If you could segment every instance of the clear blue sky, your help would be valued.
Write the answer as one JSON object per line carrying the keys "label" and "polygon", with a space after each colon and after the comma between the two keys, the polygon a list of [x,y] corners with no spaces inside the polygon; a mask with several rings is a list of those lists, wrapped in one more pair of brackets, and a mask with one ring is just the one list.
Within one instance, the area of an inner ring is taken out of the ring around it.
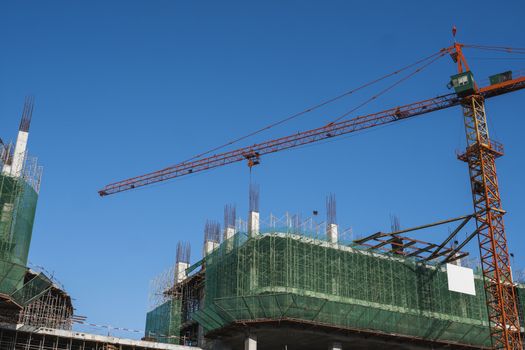
{"label": "clear blue sky", "polygon": [[[5,139],[14,138],[25,94],[35,94],[36,104],[29,146],[45,168],[30,260],[54,272],[76,300],[77,312],[93,322],[139,329],[144,328],[149,279],[173,263],[177,240],[191,240],[194,262],[200,258],[203,225],[207,218],[221,220],[224,203],[236,203],[240,214],[246,216],[249,173],[245,164],[238,164],[157,186],[100,199],[96,191],[107,183],[164,167],[368,81],[451,44],[450,27],[456,23],[460,42],[525,47],[523,16],[525,2],[406,1],[181,1],[177,0],[133,1],[6,0],[0,3],[0,135]],[[305,217],[315,208],[324,216],[324,198],[329,191],[337,194],[339,223],[362,235],[389,228],[389,214],[396,213],[405,227],[466,214],[472,212],[466,165],[455,159],[455,150],[465,147],[461,111],[454,108],[337,141],[265,157],[252,176],[261,184],[261,215],[301,212]],[[493,136],[506,145],[506,155],[498,163],[509,240],[518,267],[525,267],[524,166],[525,91],[492,99],[486,104]],[[448,56],[359,112],[371,112],[445,93],[448,77],[456,71]],[[379,86],[255,138],[253,142],[324,124],[379,90]],[[525,68],[525,60],[492,60],[495,54],[471,51],[471,66],[480,79],[507,69]],[[425,233],[425,239],[438,242],[441,233]]]}

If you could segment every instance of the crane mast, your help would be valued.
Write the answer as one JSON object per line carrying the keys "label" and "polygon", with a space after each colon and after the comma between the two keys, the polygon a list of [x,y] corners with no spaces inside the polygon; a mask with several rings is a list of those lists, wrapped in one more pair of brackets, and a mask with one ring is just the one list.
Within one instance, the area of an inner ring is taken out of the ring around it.
{"label": "crane mast", "polygon": [[[485,99],[472,79],[473,94],[464,97],[461,102],[463,113],[467,144],[465,153],[459,156],[460,160],[465,161],[468,165],[480,253],[492,345],[494,349],[517,350],[522,350],[523,346],[520,333],[520,325],[517,302],[510,264],[509,252],[506,237],[503,217],[505,213],[502,207],[496,170],[495,159],[503,155],[503,149],[501,145],[490,140],[485,105]],[[462,45],[455,43],[453,57],[458,62],[458,74],[468,79],[472,77],[465,58],[462,52]]]}

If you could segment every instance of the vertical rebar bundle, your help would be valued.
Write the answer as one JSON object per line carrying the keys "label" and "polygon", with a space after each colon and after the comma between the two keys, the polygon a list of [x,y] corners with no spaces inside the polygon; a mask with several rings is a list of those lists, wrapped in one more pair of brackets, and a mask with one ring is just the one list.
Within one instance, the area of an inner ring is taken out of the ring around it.
{"label": "vertical rebar bundle", "polygon": [[219,223],[214,221],[208,220],[205,225],[204,236],[204,241],[207,242],[212,242],[219,243],[220,241],[220,225]]}
{"label": "vertical rebar bundle", "polygon": [[252,183],[250,184],[249,193],[249,211],[252,212],[259,212],[259,210],[260,188],[258,184]]}
{"label": "vertical rebar bundle", "polygon": [[400,227],[400,222],[399,218],[395,215],[390,215],[391,227],[391,232],[395,232],[400,231],[401,225]]}
{"label": "vertical rebar bundle", "polygon": [[[392,252],[396,254],[402,254],[404,250],[403,239],[397,235],[393,235],[391,246],[392,248]],[[400,231],[401,226],[399,218],[395,215],[391,215],[390,217],[391,223],[391,231],[392,233]]]}
{"label": "vertical rebar bundle", "polygon": [[28,132],[29,131],[30,123],[31,123],[32,115],[34,107],[34,96],[26,96],[23,109],[22,116],[19,128],[20,131]]}
{"label": "vertical rebar bundle", "polygon": [[326,207],[327,223],[328,225],[333,224],[337,224],[336,205],[336,199],[335,194],[332,193],[327,196],[326,201]]}
{"label": "vertical rebar bundle", "polygon": [[189,264],[190,260],[191,250],[191,246],[189,242],[180,242],[180,240],[177,244],[176,259],[176,263],[184,263]]}
{"label": "vertical rebar bundle", "polygon": [[236,213],[236,209],[235,205],[231,204],[227,204],[224,208],[224,227],[227,228],[235,228]]}

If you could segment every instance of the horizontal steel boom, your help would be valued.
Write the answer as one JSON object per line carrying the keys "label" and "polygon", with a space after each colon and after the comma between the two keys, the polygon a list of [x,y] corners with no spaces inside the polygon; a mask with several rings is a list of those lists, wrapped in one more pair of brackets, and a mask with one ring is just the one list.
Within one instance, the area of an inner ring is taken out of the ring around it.
{"label": "horizontal steel boom", "polygon": [[[275,139],[206,157],[187,162],[183,162],[154,172],[109,184],[99,191],[99,196],[104,196],[183,176],[241,161],[257,159],[263,155],[301,146],[308,144],[386,124],[458,105],[461,100],[454,94],[448,94],[430,99],[390,109],[376,113],[325,125],[318,128]],[[495,85],[481,88],[479,92],[487,98],[525,88],[525,77],[516,79]]]}

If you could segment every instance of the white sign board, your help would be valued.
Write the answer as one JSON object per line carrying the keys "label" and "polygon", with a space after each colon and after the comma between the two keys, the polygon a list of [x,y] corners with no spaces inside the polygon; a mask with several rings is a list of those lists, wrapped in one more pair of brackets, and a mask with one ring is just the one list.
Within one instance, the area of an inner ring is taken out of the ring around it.
{"label": "white sign board", "polygon": [[447,271],[448,285],[448,290],[471,295],[476,295],[474,277],[473,271],[472,269],[459,266],[451,264],[447,264],[446,267]]}

